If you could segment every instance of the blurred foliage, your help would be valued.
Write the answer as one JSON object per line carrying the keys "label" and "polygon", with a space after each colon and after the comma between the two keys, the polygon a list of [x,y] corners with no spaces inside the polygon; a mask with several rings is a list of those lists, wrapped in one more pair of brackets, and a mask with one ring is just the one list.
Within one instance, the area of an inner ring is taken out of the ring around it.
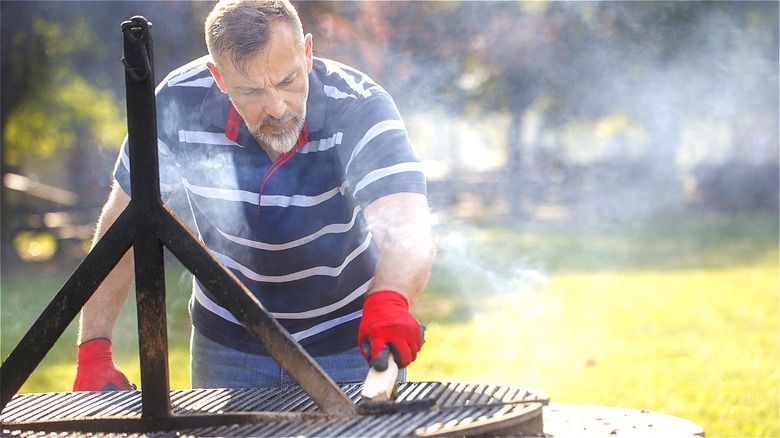
{"label": "blurred foliage", "polygon": [[30,231],[24,231],[17,234],[14,238],[14,247],[22,259],[28,262],[43,261],[51,259],[57,251],[57,241],[54,235],[46,232],[38,233]]}
{"label": "blurred foliage", "polygon": [[[773,106],[772,94],[766,95],[777,59],[777,5],[757,2],[538,2],[357,2],[302,2],[298,5],[307,30],[314,34],[317,53],[359,66],[389,88],[403,102],[444,106],[453,111],[474,108],[489,112],[524,107],[542,96],[552,99],[545,116],[558,124],[574,118],[596,118],[619,110],[652,111],[654,106],[636,105],[634,101],[643,94],[672,89],[676,96],[666,95],[658,111],[709,110],[688,98],[704,98],[721,103],[724,96],[707,88],[717,83],[736,95],[760,99]],[[745,72],[746,68],[771,74],[770,78]],[[673,106],[680,103],[688,105],[678,109]]]}
{"label": "blurred foliage", "polygon": [[[571,122],[621,118],[626,129],[649,132],[642,153],[663,161],[673,157],[682,123],[715,116],[720,123],[729,123],[737,116],[768,111],[777,113],[778,5],[773,2],[296,2],[307,31],[315,34],[315,54],[337,59],[366,71],[392,92],[404,112],[442,108],[451,113],[512,113],[509,137],[510,168],[523,159],[519,133],[528,110],[540,111],[541,125],[554,130]],[[203,53],[202,20],[211,5],[207,2],[111,2],[108,6],[93,2],[34,2],[4,1],[3,7],[3,127],[9,164],[20,164],[22,155],[46,153],[56,144],[67,151],[75,131],[82,130],[93,147],[102,140],[115,147],[122,120],[108,91],[120,92],[123,79],[115,63],[121,50],[117,23],[135,13],[146,14],[155,25],[158,80],[169,70]],[[87,104],[77,105],[70,97],[78,95],[104,110],[99,115]],[[31,141],[44,122],[50,134],[38,141]],[[170,26],[176,16],[183,25]],[[611,131],[613,139],[624,131]]]}
{"label": "blurred foliage", "polygon": [[[125,125],[119,109],[119,100],[105,84],[100,85],[81,75],[74,67],[74,63],[106,48],[98,45],[96,36],[86,22],[80,21],[66,27],[63,23],[37,16],[32,18],[29,33],[17,32],[11,36],[8,58],[11,80],[18,83],[27,81],[36,85],[20,87],[28,91],[17,96],[11,108],[4,108],[3,145],[3,158],[9,166],[17,166],[23,163],[23,156],[28,159],[47,158],[57,152],[70,150],[79,142],[95,145],[118,144],[124,135]],[[39,50],[43,57],[29,56]]]}
{"label": "blurred foliage", "polygon": [[[203,20],[211,6],[208,2],[62,1],[4,1],[0,2],[0,121],[2,145],[1,175],[15,173],[27,177],[33,184],[38,182],[69,191],[78,200],[68,213],[76,221],[65,225],[71,230],[88,228],[97,218],[96,210],[106,198],[110,185],[110,172],[126,128],[125,116],[121,22],[134,15],[146,15],[156,23],[154,34],[166,43],[155,46],[155,66],[164,74],[185,62],[204,53]],[[64,206],[43,199],[23,190],[11,190],[4,184],[2,188],[0,227],[4,267],[25,257],[25,252],[12,245],[18,232],[25,229],[38,233],[45,230],[29,226],[29,215],[41,216],[49,212],[61,212]],[[58,255],[72,254],[62,244],[73,242],[59,241]],[[75,251],[74,256],[83,257],[83,251]],[[54,230],[59,237],[64,230]]]}
{"label": "blurred foliage", "polygon": [[[624,199],[645,199],[644,211],[656,214],[697,197],[694,167],[704,163],[727,164],[735,160],[776,167],[778,156],[778,2],[472,2],[301,2],[299,6],[306,28],[315,35],[315,52],[362,68],[390,91],[407,117],[433,126],[434,133],[417,146],[438,152],[423,157],[451,184],[476,160],[464,160],[459,149],[503,150],[504,158],[497,169],[506,187],[521,187],[506,192],[509,218],[527,218],[534,214],[532,205],[611,196],[611,190],[571,193],[539,200],[522,189],[537,193],[583,174],[629,173],[636,166],[648,168],[641,176],[641,185]],[[461,119],[473,130],[473,138],[452,127]],[[631,192],[638,177],[617,189]],[[494,138],[496,129],[503,129],[503,140]],[[654,187],[653,196],[646,198],[645,187]],[[496,123],[508,114],[510,123]],[[445,193],[443,198],[454,198],[457,194]],[[767,196],[776,199],[776,190]]]}
{"label": "blurred foliage", "polygon": [[[3,165],[17,167],[57,154],[66,154],[76,146],[92,150],[107,148],[118,149],[126,130],[125,112],[122,97],[124,79],[121,66],[121,33],[118,25],[132,14],[123,10],[139,13],[153,11],[156,17],[179,13],[179,20],[198,13],[205,5],[190,5],[181,2],[139,5],[128,2],[34,2],[4,1],[0,6],[2,10],[2,89]],[[167,32],[162,32],[182,54],[181,63],[198,49],[183,49],[184,38],[169,38],[172,33],[186,34],[188,40],[196,35],[188,25],[182,31],[169,26]],[[195,40],[186,45],[198,48]],[[167,62],[163,61],[164,68],[174,68]],[[165,56],[170,50],[161,50]]]}
{"label": "blurred foliage", "polygon": [[[536,100],[543,99],[544,124],[550,128],[578,119],[622,117],[653,132],[671,128],[676,118],[696,119],[717,110],[722,118],[759,110],[776,110],[777,97],[778,5],[769,2],[297,2],[305,28],[315,36],[315,53],[358,66],[387,87],[405,109],[443,107],[450,111],[513,112],[516,124]],[[106,75],[106,60],[119,58],[117,25],[125,16],[123,10],[145,13],[156,24],[157,48],[166,55],[158,67],[158,80],[169,70],[203,52],[202,20],[210,5],[206,2],[149,2],[133,7],[131,2],[113,2],[113,8],[91,2],[68,2],[67,8],[54,2],[3,2],[4,17],[16,16],[20,22],[4,19],[3,81],[16,85],[4,88],[4,128],[13,127],[14,135],[7,139],[15,145],[24,130],[41,130],[37,123],[23,124],[18,113],[31,112],[55,123],[49,130],[64,131],[69,123],[82,125],[98,139],[115,140],[115,127],[97,128],[117,114],[111,109],[96,115],[85,105],[77,105],[52,89],[62,87],[84,95],[85,102],[100,96],[94,106],[105,106],[112,97],[102,92],[119,89],[122,79],[116,72]],[[59,120],[40,108],[50,103],[81,115]],[[61,131],[39,147],[28,145],[30,155],[51,148],[52,140],[68,138]],[[172,15],[188,19],[176,30],[171,29]],[[11,146],[16,154],[24,152],[17,146]],[[111,26],[114,38],[107,38]]]}
{"label": "blurred foliage", "polygon": [[25,96],[8,117],[3,134],[3,149],[4,159],[11,165],[15,166],[21,164],[23,155],[28,159],[47,158],[58,152],[71,149],[79,142],[95,145],[110,145],[118,148],[126,131],[126,123],[120,112],[116,98],[110,90],[100,89],[89,83],[85,78],[72,75],[64,69],[55,67],[45,82],[36,87],[33,92]]}

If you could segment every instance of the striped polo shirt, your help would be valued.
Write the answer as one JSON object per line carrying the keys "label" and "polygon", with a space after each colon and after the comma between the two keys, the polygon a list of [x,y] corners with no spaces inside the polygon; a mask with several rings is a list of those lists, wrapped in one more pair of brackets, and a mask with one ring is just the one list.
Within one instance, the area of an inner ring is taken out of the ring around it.
{"label": "striped polo shirt", "polygon": [[[314,58],[304,130],[293,153],[287,154],[272,162],[241,121],[240,127],[230,121],[231,102],[219,89],[205,65],[207,56],[184,66],[168,75],[157,88],[158,140],[162,200],[182,190],[188,201],[174,213],[193,224],[197,235],[222,263],[227,266],[306,350],[314,356],[336,353],[357,346],[357,333],[364,297],[373,280],[377,249],[362,214],[365,207],[382,196],[402,192],[426,193],[424,174],[394,102],[385,90],[359,71],[330,60]],[[194,278],[190,312],[194,328],[213,341],[249,353],[268,354],[264,347],[247,333],[234,316],[221,306],[215,294]],[[125,140],[113,174],[125,192],[130,193],[128,152]]]}

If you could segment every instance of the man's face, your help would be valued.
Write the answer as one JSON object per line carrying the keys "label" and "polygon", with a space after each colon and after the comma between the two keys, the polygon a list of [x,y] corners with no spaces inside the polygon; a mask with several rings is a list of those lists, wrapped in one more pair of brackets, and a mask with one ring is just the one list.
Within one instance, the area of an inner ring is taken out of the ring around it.
{"label": "man's face", "polygon": [[281,154],[290,151],[295,145],[305,120],[308,91],[308,73],[312,67],[311,35],[307,35],[303,40],[286,23],[273,24],[270,42],[267,47],[247,63],[246,72],[237,71],[227,54],[214,62],[219,66],[208,65],[222,91],[227,93],[237,111],[242,117],[251,133],[260,144]]}

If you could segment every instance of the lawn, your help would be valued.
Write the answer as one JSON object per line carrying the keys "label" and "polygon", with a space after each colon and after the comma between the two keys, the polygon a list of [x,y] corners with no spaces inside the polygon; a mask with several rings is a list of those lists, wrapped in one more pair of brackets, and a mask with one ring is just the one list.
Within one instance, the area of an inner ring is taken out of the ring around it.
{"label": "lawn", "polygon": [[[415,311],[427,327],[426,344],[410,371],[411,380],[456,380],[512,383],[527,386],[548,394],[553,402],[594,404],[648,409],[687,418],[703,426],[708,436],[780,436],[778,393],[780,364],[778,278],[778,217],[762,215],[734,217],[704,215],[629,223],[531,223],[509,227],[437,226],[435,232],[439,252],[427,295]],[[66,278],[61,273],[22,278],[2,272],[2,354],[5,358]],[[173,388],[188,388],[188,324],[186,310],[189,275],[174,266],[168,276],[171,379]],[[75,373],[75,326],[71,327],[23,387],[24,392],[69,390]],[[134,382],[139,382],[134,310],[131,303],[121,316],[114,347],[116,360]]]}

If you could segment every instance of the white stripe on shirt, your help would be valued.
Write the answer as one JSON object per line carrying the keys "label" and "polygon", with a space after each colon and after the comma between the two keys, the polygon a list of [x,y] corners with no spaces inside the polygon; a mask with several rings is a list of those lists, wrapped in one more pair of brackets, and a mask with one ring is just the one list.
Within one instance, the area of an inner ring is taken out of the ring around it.
{"label": "white stripe on shirt", "polygon": [[343,134],[342,132],[338,132],[330,137],[322,139],[318,141],[313,141],[309,142],[302,147],[296,150],[296,153],[304,153],[320,152],[325,151],[332,148],[337,145],[341,145]]}
{"label": "white stripe on shirt", "polygon": [[375,170],[367,174],[360,182],[356,184],[353,194],[353,196],[357,194],[357,192],[374,182],[382,178],[399,173],[410,172],[424,172],[421,163],[417,162],[406,162]]}
{"label": "white stripe on shirt", "polygon": [[241,145],[227,138],[227,136],[223,133],[217,133],[201,131],[195,131],[179,130],[179,141],[183,143],[194,143],[218,145],[228,145],[241,147]]}
{"label": "white stripe on shirt", "polygon": [[282,196],[284,195],[262,195],[261,206],[270,206],[287,207],[291,206],[304,207],[309,207],[314,206],[331,199],[340,194],[344,194],[348,185],[346,180],[340,187],[336,187],[328,191],[321,194],[312,196],[304,195]]}
{"label": "white stripe on shirt", "polygon": [[[290,333],[291,337],[299,342],[304,339],[324,332],[341,324],[360,318],[362,315],[362,309],[355,312],[323,322],[303,331],[299,332]],[[196,286],[194,289],[195,294],[195,298],[204,308],[225,320],[236,325],[240,325],[240,322],[229,312],[212,301]],[[278,318],[277,314],[271,313],[274,316]]]}
{"label": "white stripe on shirt", "polygon": [[174,157],[174,155],[170,149],[170,147],[162,140],[158,138],[158,150],[161,155],[164,155],[170,157]]}
{"label": "white stripe on shirt", "polygon": [[[193,77],[203,73],[205,69],[202,57],[189,63],[184,65],[173,71],[162,81],[160,85],[166,84],[170,87],[175,86],[181,83],[189,80]],[[213,76],[209,75],[203,79],[208,79],[212,84],[214,81]]]}
{"label": "white stripe on shirt", "polygon": [[360,318],[362,315],[362,309],[347,315],[321,323],[301,332],[291,333],[291,335],[296,341],[300,341],[306,338],[316,335],[341,324]]}
{"label": "white stripe on shirt", "polygon": [[240,325],[240,322],[226,309],[213,302],[201,289],[198,283],[193,278],[193,297],[199,304],[212,313],[229,322]]}
{"label": "white stripe on shirt", "polygon": [[237,202],[245,202],[250,204],[257,205],[258,201],[258,193],[254,192],[239,190],[208,187],[197,186],[192,184],[185,178],[182,179],[183,186],[193,194],[206,198]]}
{"label": "white stripe on shirt", "polygon": [[[345,181],[340,187],[336,187],[328,191],[321,194],[312,196],[302,195],[287,196],[277,195],[263,195],[260,206],[265,206],[288,207],[292,206],[299,207],[310,207],[320,204],[345,193],[348,182]],[[257,205],[259,194],[256,192],[232,189],[198,186],[193,184],[187,179],[183,177],[182,182],[185,188],[195,195],[205,198],[237,202],[244,202],[253,205]]]}
{"label": "white stripe on shirt", "polygon": [[357,99],[357,97],[353,95],[344,92],[333,86],[329,85],[325,85],[323,88],[325,95],[331,98],[336,99],[346,99],[348,98]]}
{"label": "white stripe on shirt", "polygon": [[[307,311],[291,313],[281,312],[269,312],[275,319],[302,319],[319,317],[344,307],[353,301],[364,295],[368,290],[373,280],[373,276],[371,279],[356,289],[346,297],[337,302],[324,307],[313,309]],[[193,296],[203,307],[218,316],[232,323],[241,325],[234,315],[224,308],[210,299],[200,287],[197,281],[193,281]]]}
{"label": "white stripe on shirt", "polygon": [[345,172],[348,173],[350,165],[362,149],[373,139],[385,132],[393,130],[405,130],[404,123],[400,120],[385,120],[371,127],[364,135],[356,145],[345,168]]}
{"label": "white stripe on shirt", "polygon": [[[326,63],[326,66],[328,74],[334,73],[344,80],[351,90],[356,92],[365,98],[369,97],[371,93],[370,89],[367,89],[363,84],[367,81],[363,80],[359,83],[355,80],[354,76],[346,72],[336,63]],[[372,86],[373,89],[373,83]]]}
{"label": "white stripe on shirt", "polygon": [[284,275],[265,275],[259,274],[242,265],[226,255],[216,252],[212,252],[224,265],[239,272],[245,277],[250,280],[259,282],[276,283],[290,282],[316,276],[325,276],[338,277],[348,264],[368,249],[372,238],[371,234],[369,233],[363,243],[359,246],[347,256],[341,265],[335,267],[327,266],[318,266]]}
{"label": "white stripe on shirt", "polygon": [[[187,81],[188,80],[182,80],[175,83],[169,82],[169,86],[182,87],[192,87],[209,88],[213,85],[214,81],[213,77],[209,76],[205,77]],[[201,73],[200,71],[196,71],[196,73]]]}
{"label": "white stripe on shirt", "polygon": [[288,242],[276,244],[261,242],[230,235],[220,229],[215,227],[220,234],[227,239],[237,244],[257,249],[272,251],[279,251],[294,248],[315,240],[320,237],[327,234],[334,234],[345,233],[352,229],[355,223],[358,212],[362,209],[358,205],[354,210],[350,222],[346,223],[340,223],[330,224],[322,228],[316,232],[302,238]]}

